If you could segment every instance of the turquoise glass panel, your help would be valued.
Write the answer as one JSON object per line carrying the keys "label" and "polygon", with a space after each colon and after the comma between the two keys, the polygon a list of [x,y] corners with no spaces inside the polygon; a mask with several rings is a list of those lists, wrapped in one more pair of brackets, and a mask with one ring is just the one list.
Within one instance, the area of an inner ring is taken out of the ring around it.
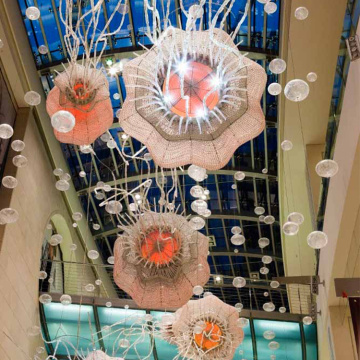
{"label": "turquoise glass panel", "polygon": [[312,324],[307,326],[303,325],[304,332],[306,344],[306,356],[307,360],[316,360],[318,359],[317,340],[317,329],[316,324]]}
{"label": "turquoise glass panel", "polygon": [[[258,360],[269,360],[271,355],[276,355],[276,360],[302,360],[302,348],[300,328],[299,323],[278,321],[262,320],[254,320],[254,326],[257,348]],[[272,340],[267,340],[263,337],[263,333],[267,330],[271,330],[275,332],[275,338]],[[275,341],[279,343],[280,347],[276,350],[271,350],[268,345],[271,341]]]}
{"label": "turquoise glass panel", "polygon": [[233,358],[235,360],[240,360],[244,359],[248,360],[253,359],[253,348],[251,332],[250,325],[249,325],[244,328],[243,327],[244,333],[244,339],[242,343],[236,350],[235,354]]}

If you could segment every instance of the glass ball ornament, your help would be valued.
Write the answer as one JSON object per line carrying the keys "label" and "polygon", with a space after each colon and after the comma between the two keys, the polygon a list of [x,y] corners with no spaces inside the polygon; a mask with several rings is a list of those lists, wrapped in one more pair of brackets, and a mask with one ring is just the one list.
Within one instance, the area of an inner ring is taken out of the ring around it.
{"label": "glass ball ornament", "polygon": [[60,244],[62,242],[63,238],[60,234],[55,234],[53,235],[52,235],[50,239],[49,238],[48,243],[52,246],[56,246]]}
{"label": "glass ball ornament", "polygon": [[237,320],[237,326],[241,328],[247,327],[249,324],[249,320],[247,318],[241,317]]}
{"label": "glass ball ornament", "polygon": [[299,225],[296,223],[288,221],[284,223],[282,228],[285,235],[290,236],[295,236],[299,231]]}
{"label": "glass ball ornament", "polygon": [[268,238],[264,237],[263,237],[259,239],[258,242],[260,248],[264,248],[270,244],[270,240]]}
{"label": "glass ball ornament", "polygon": [[164,325],[171,325],[173,324],[175,320],[175,316],[174,315],[170,313],[168,313],[164,314],[161,318],[161,323]]}
{"label": "glass ball ornament", "polygon": [[198,285],[197,285],[193,287],[193,294],[197,296],[200,296],[203,292],[204,290],[202,286]]}
{"label": "glass ball ornament", "polygon": [[188,10],[190,18],[197,19],[202,18],[202,17],[204,13],[203,7],[195,4],[195,5],[190,6],[189,10]]}
{"label": "glass ball ornament", "polygon": [[40,335],[41,331],[41,328],[39,326],[35,325],[32,326],[27,329],[27,335],[31,337],[34,337]]}
{"label": "glass ball ornament", "polygon": [[301,225],[304,221],[304,217],[301,213],[297,212],[293,212],[288,215],[287,220],[290,222],[297,223],[295,224]]}
{"label": "glass ball ornament", "polygon": [[266,330],[265,332],[264,330],[263,337],[267,340],[272,340],[274,339],[276,335],[274,331],[270,330]]}
{"label": "glass ball ornament", "polygon": [[212,213],[210,209],[207,209],[203,211],[201,215],[206,218],[210,217]]}
{"label": "glass ball ornament", "polygon": [[144,318],[146,322],[151,322],[153,320],[153,316],[150,314],[146,314]]}
{"label": "glass ball ornament", "polygon": [[235,226],[231,228],[231,232],[234,236],[235,235],[242,233],[242,231],[241,227],[237,226]]}
{"label": "glass ball ornament", "polygon": [[295,9],[294,15],[297,20],[304,20],[308,17],[309,13],[308,9],[305,7],[299,7]]}
{"label": "glass ball ornament", "polygon": [[278,83],[271,83],[268,87],[268,91],[270,95],[276,96],[280,94],[282,90],[282,86]]}
{"label": "glass ball ornament", "polygon": [[267,2],[264,7],[264,11],[269,15],[270,15],[276,12],[277,10],[277,4],[272,2]]}
{"label": "glass ball ornament", "polygon": [[97,200],[101,200],[105,199],[105,194],[104,194],[101,192],[97,192],[95,193],[95,197]]}
{"label": "glass ball ornament", "polygon": [[266,168],[262,169],[262,173],[265,174],[269,173],[268,172],[268,170],[269,169]]}
{"label": "glass ball ornament", "polygon": [[11,224],[16,222],[19,218],[19,214],[16,209],[10,208],[5,208],[0,211],[0,224]]}
{"label": "glass ball ornament", "polygon": [[80,221],[82,218],[82,213],[78,212],[74,212],[76,213],[73,213],[72,218],[74,221]]}
{"label": "glass ball ornament", "polygon": [[8,139],[12,137],[14,132],[13,127],[11,125],[7,124],[0,124],[0,138],[3,139]]}
{"label": "glass ball ornament", "polygon": [[40,18],[40,11],[37,7],[33,6],[31,6],[26,9],[25,14],[28,19],[32,21],[36,20]]}
{"label": "glass ball ornament", "polygon": [[14,151],[19,152],[23,151],[25,148],[25,143],[23,141],[19,140],[15,140],[11,143],[11,147]]}
{"label": "glass ball ornament", "polygon": [[276,355],[272,354],[270,357],[270,360],[275,360],[276,359]]}
{"label": "glass ball ornament", "polygon": [[99,252],[95,250],[89,250],[87,254],[88,258],[94,260],[98,259],[99,257]]}
{"label": "glass ball ornament", "polygon": [[111,139],[111,135],[107,132],[106,132],[100,136],[100,138],[103,142],[107,142]]}
{"label": "glass ball ornament", "polygon": [[24,95],[24,99],[27,104],[31,106],[36,106],[40,104],[41,102],[41,95],[34,91],[29,91]]}
{"label": "glass ball ornament", "polygon": [[63,180],[58,180],[55,185],[56,189],[60,191],[65,191],[69,190],[70,186],[71,185],[67,182],[69,181]]}
{"label": "glass ball ornament", "polygon": [[268,255],[264,255],[262,258],[262,262],[265,264],[270,264],[272,261],[272,257]]}
{"label": "glass ball ornament", "polygon": [[89,283],[90,284],[85,285],[85,290],[88,292],[93,292],[95,290],[95,286],[93,284]]}
{"label": "glass ball ornament", "polygon": [[196,181],[200,182],[206,179],[206,169],[200,167],[195,165],[190,165],[188,169],[188,173],[189,177],[190,177]]}
{"label": "glass ball ornament", "polygon": [[112,302],[109,301],[105,303],[105,306],[108,308],[112,307]]}
{"label": "glass ball ornament", "polygon": [[267,275],[269,273],[269,269],[266,267],[261,267],[260,269],[260,273],[263,275]]}
{"label": "glass ball ornament", "polygon": [[276,221],[275,220],[274,216],[271,215],[267,215],[264,219],[264,223],[267,224],[272,224]]}
{"label": "glass ball ornament", "polygon": [[321,249],[325,247],[327,245],[328,241],[328,237],[324,232],[320,231],[313,231],[315,232],[311,232],[307,237],[307,242],[310,247],[314,249]]}
{"label": "glass ball ornament", "polygon": [[191,218],[189,222],[190,225],[193,230],[201,230],[205,225],[205,220],[202,218],[197,216],[192,218]]}
{"label": "glass ball ornament", "polygon": [[77,245],[73,243],[70,245],[70,251],[76,251],[77,249]]}
{"label": "glass ball ornament", "polygon": [[191,207],[192,211],[197,212],[195,213],[202,214],[208,207],[206,201],[202,200],[195,200],[191,203]]}
{"label": "glass ball ornament", "polygon": [[237,303],[236,302],[235,307],[239,313],[240,312],[241,312],[243,308],[243,304],[241,303]]}
{"label": "glass ball ornament", "polygon": [[57,168],[53,170],[53,173],[54,175],[59,177],[63,175],[64,172],[63,171],[61,168]]}
{"label": "glass ball ornament", "polygon": [[109,214],[118,214],[122,211],[123,207],[121,203],[120,202],[115,200],[111,200],[106,204],[105,209]]}
{"label": "glass ball ornament", "polygon": [[286,313],[286,307],[280,307],[279,310],[280,313]]}
{"label": "glass ball ornament", "polygon": [[92,146],[90,145],[80,145],[79,150],[80,148],[80,152],[84,154],[88,154],[93,152]]}
{"label": "glass ball ornament", "polygon": [[239,171],[235,173],[234,176],[235,180],[239,181],[243,181],[241,180],[245,179],[246,176],[244,172],[240,171]]}
{"label": "glass ball ornament", "polygon": [[115,140],[113,139],[109,140],[107,143],[107,147],[110,149],[115,149],[117,145]]}
{"label": "glass ball ornament", "polygon": [[268,297],[269,295],[269,293],[267,292],[265,292],[263,293],[264,297]]}
{"label": "glass ball ornament", "polygon": [[41,346],[40,346],[36,348],[36,352],[37,354],[41,354],[45,352],[45,348]]}
{"label": "glass ball ornament", "polygon": [[192,187],[191,187],[190,191],[190,195],[196,198],[199,198],[204,195],[204,191],[203,187],[199,186],[200,185],[196,185]]}
{"label": "glass ball ornament", "polygon": [[259,217],[259,222],[264,222],[265,218],[265,217],[266,216],[262,215],[260,216]]}
{"label": "glass ball ornament", "polygon": [[281,147],[283,151],[288,151],[292,150],[293,146],[293,143],[289,140],[285,140],[281,143]]}
{"label": "glass ball ornament", "polygon": [[46,271],[40,271],[39,274],[39,278],[40,280],[44,280],[46,279],[48,275],[47,275]]}
{"label": "glass ball ornament", "polygon": [[98,224],[93,224],[93,226],[92,226],[95,231],[96,229],[96,231],[100,229],[100,225]]}
{"label": "glass ball ornament", "polygon": [[52,298],[51,295],[47,294],[41,294],[39,298],[39,302],[43,304],[48,304],[52,302]]}
{"label": "glass ball ornament", "polygon": [[246,280],[242,277],[235,277],[232,282],[233,286],[237,288],[241,288],[245,286],[246,284]]}
{"label": "glass ball ornament", "polygon": [[273,288],[278,288],[280,285],[281,284],[277,281],[271,281],[270,283],[270,287]]}
{"label": "glass ball ornament", "polygon": [[115,100],[119,100],[120,98],[120,94],[118,93],[114,93],[113,96],[114,101]]}
{"label": "glass ball ornament", "polygon": [[12,176],[4,176],[2,180],[2,184],[5,188],[14,189],[18,184],[18,183],[17,179]]}
{"label": "glass ball ornament", "polygon": [[102,280],[98,279],[95,280],[95,285],[100,286],[102,285]]}
{"label": "glass ball ornament", "polygon": [[48,279],[48,283],[51,284],[53,284],[54,280],[52,277]]}
{"label": "glass ball ornament", "polygon": [[70,174],[66,173],[64,173],[64,174],[60,176],[61,181],[62,180],[69,181],[71,180],[71,178]]}
{"label": "glass ball ornament", "polygon": [[151,161],[152,159],[152,157],[150,153],[145,153],[144,156],[143,155],[145,161]]}
{"label": "glass ball ornament", "polygon": [[110,256],[109,258],[108,256],[107,262],[112,265],[114,264],[114,256]]}
{"label": "glass ball ornament", "polygon": [[43,55],[47,54],[48,52],[49,51],[47,46],[45,45],[40,45],[38,48],[38,52]]}
{"label": "glass ball ornament", "polygon": [[269,64],[269,67],[270,71],[274,74],[279,74],[283,73],[286,69],[287,66],[285,61],[284,60],[280,58],[275,58],[277,59],[273,59]]}
{"label": "glass ball ornament", "polygon": [[67,133],[71,131],[74,127],[76,122],[74,115],[69,112],[64,110],[60,110],[53,114],[51,118],[51,124],[53,128],[57,131],[61,133]]}
{"label": "glass ball ornament", "polygon": [[300,102],[304,100],[308,97],[310,90],[308,84],[304,81],[300,79],[296,79],[289,81],[286,85],[284,91],[285,97],[289,100],[295,102]]}
{"label": "glass ball ornament", "polygon": [[238,246],[244,244],[246,239],[245,238],[243,235],[239,234],[236,234],[232,236],[230,240],[233,245]]}
{"label": "glass ball ornament", "polygon": [[302,320],[303,324],[306,325],[311,325],[313,321],[312,317],[308,316],[305,316]]}
{"label": "glass ball ornament", "polygon": [[280,345],[279,343],[275,341],[271,341],[268,345],[268,348],[271,350],[275,350],[279,349]]}
{"label": "glass ball ornament", "polygon": [[318,77],[316,73],[315,72],[311,72],[307,74],[307,78],[308,82],[316,82],[316,81]]}
{"label": "glass ball ornament", "polygon": [[256,208],[255,206],[254,213],[257,215],[261,215],[265,213],[265,211],[264,207],[258,206]]}
{"label": "glass ball ornament", "polygon": [[14,165],[15,166],[19,168],[25,167],[27,165],[28,161],[26,157],[22,155],[17,155],[13,157],[12,161]]}
{"label": "glass ball ornament", "polygon": [[71,304],[72,303],[72,299],[70,295],[64,294],[60,297],[60,301],[62,305],[66,306]]}
{"label": "glass ball ornament", "polygon": [[232,184],[231,187],[234,191],[237,187],[236,184]]}
{"label": "glass ball ornament", "polygon": [[75,222],[72,224],[73,228],[77,228],[78,226],[79,225]]}
{"label": "glass ball ornament", "polygon": [[204,292],[204,295],[202,296],[207,297],[213,295],[213,293],[211,292]]}
{"label": "glass ball ornament", "polygon": [[317,174],[321,177],[328,178],[330,178],[336,175],[339,169],[338,164],[334,160],[326,159],[321,161],[316,165],[315,170]]}
{"label": "glass ball ornament", "polygon": [[263,310],[267,312],[271,312],[275,310],[275,305],[271,302],[267,302],[263,304]]}
{"label": "glass ball ornament", "polygon": [[131,345],[130,344],[129,340],[125,339],[120,339],[119,344],[120,347],[123,348],[127,348]]}

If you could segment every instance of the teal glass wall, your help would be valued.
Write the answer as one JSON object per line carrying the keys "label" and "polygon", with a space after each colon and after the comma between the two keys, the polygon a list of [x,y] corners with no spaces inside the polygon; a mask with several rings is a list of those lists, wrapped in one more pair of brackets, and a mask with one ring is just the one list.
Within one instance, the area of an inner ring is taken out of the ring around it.
{"label": "teal glass wall", "polygon": [[318,359],[317,338],[317,329],[316,324],[312,324],[308,326],[303,326],[305,339],[306,353],[307,357],[305,358],[308,360],[316,360]]}

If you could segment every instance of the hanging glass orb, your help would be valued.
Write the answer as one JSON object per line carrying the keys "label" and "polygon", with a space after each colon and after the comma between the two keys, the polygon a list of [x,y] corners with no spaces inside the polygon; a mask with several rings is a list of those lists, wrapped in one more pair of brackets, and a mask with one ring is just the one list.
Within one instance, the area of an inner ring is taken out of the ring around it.
{"label": "hanging glass orb", "polygon": [[170,313],[165,313],[161,318],[161,323],[164,325],[172,325],[174,323],[175,319],[174,315]]}
{"label": "hanging glass orb", "polygon": [[262,262],[265,264],[270,264],[272,261],[272,257],[267,255],[264,255],[262,258]]}
{"label": "hanging glass orb", "polygon": [[18,183],[17,179],[12,176],[4,176],[2,180],[2,184],[5,188],[14,189],[18,184]]}
{"label": "hanging glass orb", "polygon": [[99,252],[95,250],[89,250],[87,254],[90,259],[95,260],[98,258],[99,258]]}
{"label": "hanging glass orb", "polygon": [[202,200],[195,200],[191,203],[191,207],[192,211],[197,212],[195,213],[202,214],[208,207],[206,201]]}
{"label": "hanging glass orb", "polygon": [[112,265],[114,265],[114,256],[110,256],[109,258],[108,256],[107,262]]}
{"label": "hanging glass orb", "polygon": [[110,185],[106,184],[105,183],[103,190],[106,192],[110,192],[112,189]]}
{"label": "hanging glass orb", "polygon": [[314,231],[309,234],[307,238],[307,242],[310,247],[314,249],[321,249],[325,247],[327,245],[328,241],[328,237],[324,232],[320,231]]}
{"label": "hanging glass orb", "polygon": [[260,248],[264,248],[270,244],[270,240],[268,238],[264,237],[263,237],[259,239],[258,242]]}
{"label": "hanging glass orb", "polygon": [[275,336],[276,336],[274,331],[270,330],[266,330],[265,332],[264,330],[263,337],[267,340],[271,340],[275,338]]}
{"label": "hanging glass orb", "polygon": [[100,229],[100,225],[98,224],[93,224],[93,226],[92,226],[95,231],[96,229],[96,231]]}
{"label": "hanging glass orb", "polygon": [[269,349],[271,350],[275,350],[279,349],[280,345],[279,343],[275,341],[271,341],[268,345]]}
{"label": "hanging glass orb", "polygon": [[247,327],[249,324],[249,320],[246,318],[242,317],[238,319],[237,322],[237,326],[241,328]]}
{"label": "hanging glass orb", "polygon": [[294,14],[296,19],[300,20],[304,20],[308,17],[309,13],[308,9],[305,7],[298,7],[295,11],[295,13]]}
{"label": "hanging glass orb", "polygon": [[300,79],[296,79],[289,81],[286,85],[284,91],[286,98],[290,100],[295,102],[299,102],[304,100],[308,97],[310,90],[308,84],[304,81]]}
{"label": "hanging glass orb", "polygon": [[243,235],[239,234],[236,234],[232,236],[231,239],[230,238],[232,244],[237,246],[241,245],[245,243],[245,237]]}
{"label": "hanging glass orb", "polygon": [[71,180],[71,178],[70,174],[66,173],[60,176],[61,181],[62,180],[69,181]]}
{"label": "hanging glass orb", "polygon": [[281,146],[282,150],[286,151],[290,151],[293,147],[293,145],[291,141],[289,140],[284,140],[281,144]]}
{"label": "hanging glass orb", "polygon": [[272,354],[271,356],[270,354],[270,360],[275,360],[276,359],[276,355]]}
{"label": "hanging glass orb", "polygon": [[199,19],[203,17],[204,11],[202,6],[198,5],[191,5],[188,11],[189,12],[189,16],[194,19]]}
{"label": "hanging glass orb", "polygon": [[232,184],[231,187],[234,191],[237,187],[235,184]]}
{"label": "hanging glass orb", "polygon": [[280,84],[276,83],[271,83],[268,87],[268,91],[270,95],[276,96],[280,94],[282,90],[282,86]]}
{"label": "hanging glass orb", "polygon": [[107,142],[111,139],[111,135],[107,132],[106,132],[100,136],[100,138],[103,142]]}
{"label": "hanging glass orb", "polygon": [[12,126],[8,124],[0,124],[0,138],[3,139],[8,139],[12,137],[14,132]]}
{"label": "hanging glass orb", "polygon": [[55,185],[56,189],[60,191],[66,191],[70,188],[70,184],[65,180],[58,180]]}
{"label": "hanging glass orb", "polygon": [[120,94],[118,93],[114,93],[113,96],[114,101],[115,100],[119,100],[120,98]]}
{"label": "hanging glass orb", "polygon": [[295,212],[293,212],[288,215],[287,220],[290,222],[297,223],[295,224],[301,225],[304,221],[304,217],[301,213]]}
{"label": "hanging glass orb", "polygon": [[207,209],[203,211],[201,215],[206,218],[210,217],[212,213],[210,209]]}
{"label": "hanging glass orb", "polygon": [[266,216],[262,215],[260,216],[259,217],[259,222],[264,222],[265,218],[265,217]]}
{"label": "hanging glass orb", "polygon": [[101,192],[97,192],[95,193],[95,197],[97,200],[101,200],[105,199],[105,194],[104,194]]}
{"label": "hanging glass orb", "polygon": [[36,352],[37,354],[41,354],[45,352],[45,348],[41,346],[40,346],[36,348]]}
{"label": "hanging glass orb", "polygon": [[61,168],[57,168],[53,170],[53,174],[56,176],[61,177],[59,176],[63,175],[63,170]]}
{"label": "hanging glass orb", "polygon": [[93,292],[95,290],[95,286],[93,284],[89,283],[90,284],[85,285],[85,290],[88,292]]}
{"label": "hanging glass orb", "polygon": [[39,274],[39,279],[41,280],[45,280],[47,278],[47,274],[46,271],[40,271]]}
{"label": "hanging glass orb", "polygon": [[91,145],[80,145],[79,150],[80,148],[80,152],[84,154],[88,154],[93,152]]}
{"label": "hanging glass orb", "polygon": [[339,169],[338,164],[334,160],[326,159],[321,161],[317,164],[315,169],[317,174],[321,177],[328,178],[330,178],[336,175]]}
{"label": "hanging glass orb", "polygon": [[266,267],[261,267],[260,269],[260,273],[263,275],[267,275],[269,273],[269,269]]}
{"label": "hanging glass orb", "polygon": [[40,335],[41,331],[40,327],[35,325],[27,329],[27,335],[31,337],[34,337]]}
{"label": "hanging glass orb", "polygon": [[79,225],[75,222],[71,225],[75,228],[79,227],[77,226]]}
{"label": "hanging glass orb", "polygon": [[235,226],[231,228],[231,232],[234,236],[235,235],[242,233],[242,231],[241,227],[237,226]]}
{"label": "hanging glass orb", "polygon": [[26,157],[22,155],[17,155],[13,157],[12,161],[15,167],[21,168],[27,165],[28,161]]}
{"label": "hanging glass orb", "polygon": [[53,224],[49,223],[46,225],[46,229],[48,230],[52,230],[52,225]]}
{"label": "hanging glass orb", "polygon": [[19,152],[23,151],[25,147],[25,143],[23,141],[19,140],[14,140],[11,144],[12,149],[17,152]]}
{"label": "hanging glass orb", "polygon": [[25,14],[28,19],[33,21],[39,19],[40,15],[40,11],[37,7],[33,6],[31,6],[27,8]]}
{"label": "hanging glass orb", "polygon": [[242,181],[245,177],[246,176],[244,172],[240,171],[239,171],[235,173],[234,176],[235,180],[240,181]]}
{"label": "hanging glass orb", "polygon": [[203,292],[204,291],[202,286],[198,285],[197,285],[193,287],[193,294],[197,296],[200,296]]}
{"label": "hanging glass orb", "polygon": [[263,310],[267,312],[271,312],[275,310],[275,305],[271,302],[266,302],[268,303],[264,303],[263,306]]}
{"label": "hanging glass orb", "polygon": [[267,224],[272,224],[276,221],[275,220],[274,216],[270,215],[268,215],[264,218],[264,222]]}
{"label": "hanging glass orb", "polygon": [[48,243],[52,246],[56,246],[60,244],[62,242],[63,238],[60,234],[55,234],[53,235],[52,235],[50,239],[49,238]]}
{"label": "hanging glass orb", "polygon": [[213,295],[213,293],[211,292],[204,292],[204,295],[202,296],[207,297]]}
{"label": "hanging glass orb", "polygon": [[53,278],[49,278],[48,281],[49,284],[51,284],[55,281],[54,280]]}
{"label": "hanging glass orb", "polygon": [[269,293],[268,292],[264,292],[263,296],[264,294],[264,297],[268,297],[269,295]]}
{"label": "hanging glass orb", "polygon": [[268,170],[269,169],[266,168],[262,169],[262,173],[265,174],[269,173],[268,172]]}
{"label": "hanging glass orb", "polygon": [[260,3],[265,4],[269,2],[271,0],[256,0]]}
{"label": "hanging glass orb", "polygon": [[38,49],[39,53],[43,55],[47,54],[48,52],[49,51],[47,46],[45,45],[40,45]]}
{"label": "hanging glass orb", "polygon": [[151,161],[152,159],[152,157],[150,153],[145,153],[144,156],[144,160],[147,161]]}
{"label": "hanging glass orb", "polygon": [[277,8],[277,4],[272,2],[267,2],[264,7],[264,11],[269,15],[270,15],[276,12]]}
{"label": "hanging glass orb", "polygon": [[287,66],[285,61],[284,60],[280,58],[275,58],[277,59],[273,59],[269,64],[269,67],[270,71],[274,74],[279,74],[283,73],[286,69]]}
{"label": "hanging glass orb", "polygon": [[306,325],[311,325],[313,321],[312,317],[308,316],[305,316],[302,321],[303,321],[303,324]]}
{"label": "hanging glass orb", "polygon": [[41,95],[34,91],[29,91],[24,95],[24,99],[27,104],[31,106],[36,106],[40,104],[41,102]]}
{"label": "hanging glass orb", "polygon": [[77,245],[73,243],[70,245],[70,251],[76,251],[77,247]]}
{"label": "hanging glass orb", "polygon": [[118,9],[118,12],[123,15],[127,14],[129,12],[129,8],[128,5],[124,4],[121,4]]}
{"label": "hanging glass orb", "polygon": [[239,313],[240,312],[241,312],[243,308],[243,304],[241,303],[237,303],[236,302],[235,307]]}
{"label": "hanging glass orb", "polygon": [[191,196],[196,197],[194,198],[199,198],[204,195],[204,191],[203,187],[199,186],[200,185],[196,185],[192,187],[191,186],[190,192]]}
{"label": "hanging glass orb", "polygon": [[235,277],[233,280],[233,286],[237,288],[241,288],[245,286],[246,284],[246,280],[242,277]]}
{"label": "hanging glass orb", "polygon": [[5,208],[0,211],[0,224],[8,224],[15,223],[19,218],[19,214],[15,209],[9,208]]}
{"label": "hanging glass orb", "polygon": [[112,307],[112,303],[109,301],[105,303],[105,306],[108,308]]}
{"label": "hanging glass orb", "polygon": [[190,177],[196,181],[199,182],[203,181],[206,177],[206,169],[200,167],[195,165],[190,165],[188,169],[188,173],[189,177]]}
{"label": "hanging glass orb", "polygon": [[197,216],[192,218],[191,218],[189,222],[192,229],[195,230],[201,230],[205,225],[205,220],[202,218]]}
{"label": "hanging glass orb", "polygon": [[259,207],[255,207],[254,212],[256,215],[261,215],[265,213],[265,211],[264,207],[257,206]]}
{"label": "hanging glass orb", "polygon": [[60,301],[62,305],[66,306],[71,304],[72,303],[72,299],[70,295],[63,294],[60,298]]}
{"label": "hanging glass orb", "polygon": [[127,348],[131,345],[130,344],[129,340],[125,339],[121,339],[119,342],[119,346],[122,348]]}
{"label": "hanging glass orb", "polygon": [[280,307],[279,310],[280,313],[285,313],[286,311],[286,307]]}
{"label": "hanging glass orb", "polygon": [[122,211],[123,207],[121,203],[120,202],[115,200],[111,200],[106,204],[105,209],[109,214],[118,214]]}
{"label": "hanging glass orb", "polygon": [[73,213],[72,218],[74,221],[80,221],[82,218],[82,213],[78,212],[74,212],[76,213]]}
{"label": "hanging glass orb", "polygon": [[278,288],[280,285],[281,284],[277,281],[271,281],[270,283],[270,287],[273,288]]}
{"label": "hanging glass orb", "polygon": [[98,279],[95,280],[95,285],[100,286],[102,284],[102,280]]}
{"label": "hanging glass orb", "polygon": [[318,76],[317,75],[315,72],[311,72],[307,74],[307,80],[310,82],[314,82],[316,81]]}
{"label": "hanging glass orb", "polygon": [[39,302],[43,304],[48,304],[52,302],[52,298],[51,295],[47,294],[41,294],[39,298]]}
{"label": "hanging glass orb", "polygon": [[75,125],[76,121],[74,115],[69,112],[64,110],[60,110],[52,115],[51,120],[51,124],[53,128],[57,131],[61,133],[67,133],[73,129]]}
{"label": "hanging glass orb", "polygon": [[299,225],[296,223],[288,221],[289,222],[285,222],[283,226],[283,231],[285,235],[292,236],[296,235],[299,231]]}
{"label": "hanging glass orb", "polygon": [[112,139],[107,142],[107,146],[109,149],[113,149],[116,148],[117,145],[115,140]]}

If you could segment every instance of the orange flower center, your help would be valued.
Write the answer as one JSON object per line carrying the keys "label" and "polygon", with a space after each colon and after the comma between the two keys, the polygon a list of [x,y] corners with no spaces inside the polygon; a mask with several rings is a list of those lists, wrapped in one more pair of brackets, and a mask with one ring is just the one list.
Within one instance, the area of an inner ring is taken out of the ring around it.
{"label": "orange flower center", "polygon": [[222,332],[220,328],[217,324],[210,322],[205,322],[206,325],[204,330],[200,333],[199,334],[195,334],[194,337],[195,342],[198,346],[200,348],[204,351],[207,351],[219,346],[222,334]]}

